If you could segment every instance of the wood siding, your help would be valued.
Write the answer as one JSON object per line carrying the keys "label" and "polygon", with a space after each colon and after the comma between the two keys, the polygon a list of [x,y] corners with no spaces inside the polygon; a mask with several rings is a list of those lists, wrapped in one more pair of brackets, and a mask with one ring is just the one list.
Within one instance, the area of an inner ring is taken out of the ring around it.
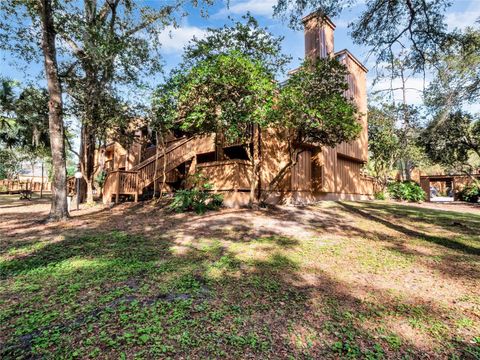
{"label": "wood siding", "polygon": [[304,20],[304,24],[305,28],[304,32],[305,40],[305,57],[313,59],[316,58],[324,58],[334,53],[334,25],[327,19],[322,19],[318,16],[312,16]]}
{"label": "wood siding", "polygon": [[212,184],[215,191],[229,191],[233,190],[238,191],[248,191],[250,188],[249,174],[252,165],[246,160],[227,160],[225,161],[220,161],[198,164],[197,163],[196,170],[206,178],[208,182]]}
{"label": "wood siding", "polygon": [[359,121],[362,127],[362,130],[358,138],[354,141],[347,143],[343,143],[337,146],[337,152],[352,158],[358,159],[365,162],[368,160],[368,140],[367,105],[366,72],[359,63],[355,60],[351,54],[346,51],[343,51],[338,54],[340,61],[346,65],[350,73],[347,77],[347,81],[349,85],[348,91],[346,91],[345,96],[352,99],[357,106],[360,114]]}
{"label": "wood siding", "polygon": [[298,156],[297,163],[293,166],[291,176],[291,189],[294,191],[311,191],[312,187],[312,164],[311,151],[302,151]]}

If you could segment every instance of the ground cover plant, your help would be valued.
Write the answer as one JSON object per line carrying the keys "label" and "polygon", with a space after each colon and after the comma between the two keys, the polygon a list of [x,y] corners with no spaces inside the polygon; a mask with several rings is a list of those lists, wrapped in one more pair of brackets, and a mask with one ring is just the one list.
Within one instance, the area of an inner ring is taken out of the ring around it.
{"label": "ground cover plant", "polygon": [[480,233],[480,212],[474,208],[462,208],[462,212],[433,210],[419,205],[403,205],[384,202],[346,203],[327,202],[307,207],[284,207],[267,210],[223,210],[202,215],[170,213],[149,205],[124,204],[113,208],[87,208],[78,212],[69,223],[43,225],[36,220],[48,212],[48,200],[18,201],[18,196],[0,196],[0,358],[42,358],[305,358],[478,358],[480,337]]}

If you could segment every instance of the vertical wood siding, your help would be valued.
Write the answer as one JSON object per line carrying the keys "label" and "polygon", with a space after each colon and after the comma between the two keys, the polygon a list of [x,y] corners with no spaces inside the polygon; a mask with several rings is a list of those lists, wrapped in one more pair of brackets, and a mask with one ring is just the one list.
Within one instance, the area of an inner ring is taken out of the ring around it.
{"label": "vertical wood siding", "polygon": [[354,141],[347,143],[343,143],[337,146],[338,153],[364,161],[368,160],[368,136],[367,113],[366,75],[364,70],[358,65],[348,53],[341,53],[339,60],[346,65],[350,73],[346,78],[349,88],[345,93],[345,97],[353,99],[358,108],[360,115],[359,121],[362,127],[362,130],[358,138]]}
{"label": "vertical wood siding", "polygon": [[336,192],[346,194],[372,194],[374,184],[372,180],[362,175],[363,163],[341,158],[337,158],[337,170],[336,174],[337,182],[337,187]]}
{"label": "vertical wood siding", "polygon": [[291,186],[292,190],[303,191],[311,191],[312,170],[312,166],[311,151],[303,151],[298,155],[298,159],[296,164],[292,167],[291,182]]}

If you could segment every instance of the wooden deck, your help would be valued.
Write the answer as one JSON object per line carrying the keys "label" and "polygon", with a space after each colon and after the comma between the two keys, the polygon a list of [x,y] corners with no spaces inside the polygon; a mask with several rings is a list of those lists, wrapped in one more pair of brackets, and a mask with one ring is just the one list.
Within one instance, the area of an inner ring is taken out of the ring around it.
{"label": "wooden deck", "polygon": [[144,190],[162,177],[164,165],[167,173],[171,172],[184,163],[191,160],[198,154],[211,152],[215,150],[215,146],[214,135],[206,135],[182,139],[174,143],[165,150],[166,156],[162,153],[157,158],[156,154],[143,161],[128,171],[120,170],[109,172],[105,181],[103,192],[103,202],[108,203],[114,198],[117,203],[122,195],[133,195],[136,202]]}

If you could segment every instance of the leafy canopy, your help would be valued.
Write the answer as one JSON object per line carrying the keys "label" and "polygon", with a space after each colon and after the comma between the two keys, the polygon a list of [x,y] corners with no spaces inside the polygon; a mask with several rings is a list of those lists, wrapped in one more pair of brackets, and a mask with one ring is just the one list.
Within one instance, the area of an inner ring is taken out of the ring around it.
{"label": "leafy canopy", "polygon": [[[472,173],[475,167],[480,166],[480,120],[467,113],[460,111],[455,111],[445,116],[440,114],[434,119],[430,123],[423,132],[421,139],[423,145],[426,153],[431,159],[431,160],[452,170],[461,171]],[[477,157],[477,162],[473,164],[471,163],[472,155]]]}
{"label": "leafy canopy", "polygon": [[373,169],[373,175],[379,179],[383,179],[386,184],[386,179],[392,170],[400,152],[400,143],[397,135],[396,122],[396,118],[391,106],[384,106],[380,108],[373,107],[369,107],[368,128],[369,142],[368,144],[370,165]]}
{"label": "leafy canopy", "polygon": [[226,54],[232,51],[236,51],[246,56],[255,61],[261,62],[265,68],[274,73],[284,71],[291,58],[282,53],[281,44],[284,37],[275,37],[265,28],[260,27],[258,21],[248,13],[242,17],[243,21],[236,22],[230,26],[225,25],[221,28],[211,28],[207,29],[206,36],[201,39],[195,38],[187,44],[183,58],[187,66],[191,66],[198,62],[207,60],[220,54]]}
{"label": "leafy canopy", "polygon": [[448,112],[461,109],[464,105],[478,102],[480,98],[480,30],[471,28],[467,28],[464,32],[455,32],[452,38],[443,48],[435,67],[434,78],[427,89],[425,95],[425,103],[435,112]]}
{"label": "leafy canopy", "polygon": [[348,75],[348,69],[336,59],[326,58],[312,62],[308,60],[303,63],[301,67],[292,74],[281,89],[276,107],[277,123],[293,131],[294,141],[298,143],[316,143],[322,146],[329,146],[333,147],[342,142],[354,140],[361,131],[361,124],[357,121],[358,113],[357,108],[353,101],[345,97],[345,93],[348,89],[348,85],[345,80]]}
{"label": "leafy canopy", "polygon": [[229,141],[245,140],[250,126],[255,125],[263,127],[268,125],[276,84],[270,71],[259,61],[254,60],[236,50],[233,50],[224,54],[218,54],[199,62],[185,74],[180,87],[178,108],[183,130],[199,133],[222,132]]}

